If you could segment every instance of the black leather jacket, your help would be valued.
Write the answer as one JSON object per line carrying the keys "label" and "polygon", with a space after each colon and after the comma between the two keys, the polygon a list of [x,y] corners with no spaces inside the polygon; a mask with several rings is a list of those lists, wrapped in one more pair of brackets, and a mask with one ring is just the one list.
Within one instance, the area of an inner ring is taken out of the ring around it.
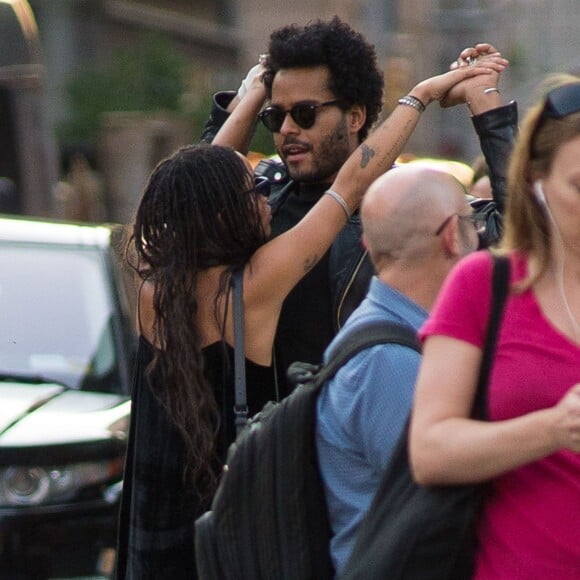
{"label": "black leather jacket", "polygon": [[[494,201],[474,202],[478,212],[485,212],[488,217],[487,235],[483,241],[482,247],[493,244],[498,241],[502,231],[502,215],[505,204],[507,164],[517,130],[517,104],[513,102],[471,118],[480,141],[480,145],[489,168]],[[334,242],[330,251],[329,273],[334,327],[337,332],[352,312],[360,303],[366,294],[370,280],[375,271],[366,251],[361,244],[361,229],[360,215],[356,212]],[[282,163],[275,160],[264,160],[255,168],[258,173],[268,176],[272,183],[271,205],[274,213],[295,186]],[[212,110],[202,133],[202,140],[210,143],[229,115],[225,109],[236,93],[227,91],[214,94]]]}
{"label": "black leather jacket", "polygon": [[[360,303],[366,294],[370,280],[374,272],[374,268],[366,250],[362,246],[361,242],[362,230],[360,216],[357,210],[351,217],[331,246],[329,260],[329,272],[334,332],[338,331],[352,312]],[[297,184],[294,180],[290,179],[282,162],[272,159],[260,161],[256,168],[256,174],[268,176],[273,184],[272,191],[269,201],[273,214],[282,205],[289,194],[293,191]]]}
{"label": "black leather jacket", "polygon": [[486,228],[482,248],[498,242],[503,231],[503,216],[505,208],[507,169],[509,158],[517,132],[518,112],[516,102],[512,100],[509,104],[472,117],[472,122],[480,141],[480,146],[488,167],[493,197],[493,201],[477,200],[471,203],[475,210],[486,214]]}

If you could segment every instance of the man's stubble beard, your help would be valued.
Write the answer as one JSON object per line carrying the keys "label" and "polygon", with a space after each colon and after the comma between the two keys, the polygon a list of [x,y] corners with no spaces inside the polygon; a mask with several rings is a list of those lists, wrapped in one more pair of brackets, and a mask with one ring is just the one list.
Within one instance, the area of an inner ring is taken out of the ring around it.
{"label": "man's stubble beard", "polygon": [[312,157],[313,160],[308,170],[301,171],[291,166],[287,166],[290,177],[296,181],[303,183],[331,183],[344,163],[348,158],[352,152],[348,139],[348,134],[346,117],[343,117],[336,125],[334,131],[330,132],[321,142],[317,149],[317,155]]}

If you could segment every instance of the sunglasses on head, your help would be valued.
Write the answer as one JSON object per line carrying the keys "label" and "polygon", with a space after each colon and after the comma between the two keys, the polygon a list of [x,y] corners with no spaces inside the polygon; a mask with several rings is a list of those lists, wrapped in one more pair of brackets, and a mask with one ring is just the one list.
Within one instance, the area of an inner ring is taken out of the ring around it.
{"label": "sunglasses on head", "polygon": [[541,116],[542,119],[548,118],[559,119],[580,111],[580,83],[570,83],[554,89],[547,94],[543,110]]}
{"label": "sunglasses on head", "polygon": [[337,99],[325,102],[317,104],[311,104],[301,103],[294,105],[290,110],[285,110],[278,106],[270,106],[261,111],[258,116],[266,128],[273,133],[279,132],[285,120],[287,114],[289,114],[295,123],[302,129],[309,129],[315,124],[319,108],[335,105],[338,106],[341,101]]}

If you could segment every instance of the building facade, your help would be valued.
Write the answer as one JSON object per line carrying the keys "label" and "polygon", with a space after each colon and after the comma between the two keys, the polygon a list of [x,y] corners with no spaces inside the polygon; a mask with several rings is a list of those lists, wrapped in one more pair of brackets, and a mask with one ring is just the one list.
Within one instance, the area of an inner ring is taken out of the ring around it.
{"label": "building facade", "polygon": [[[67,117],[67,103],[62,89],[69,77],[87,66],[107,62],[114,48],[134,41],[142,30],[164,33],[188,60],[188,89],[190,102],[207,99],[213,91],[228,88],[234,89],[265,48],[272,30],[287,23],[303,24],[315,18],[328,19],[336,13],[375,44],[386,81],[384,113],[388,113],[398,98],[421,79],[446,69],[463,47],[483,40],[493,42],[510,60],[511,66],[500,87],[506,99],[515,98],[525,107],[539,79],[549,72],[561,71],[576,72],[580,71],[580,2],[575,0],[394,0],[217,0],[44,0],[29,0],[38,21],[47,71],[48,116],[54,126]],[[468,162],[476,156],[478,145],[465,108],[443,111],[433,105],[426,113],[407,147],[416,155],[453,157]],[[192,130],[191,141],[196,138],[198,127]]]}

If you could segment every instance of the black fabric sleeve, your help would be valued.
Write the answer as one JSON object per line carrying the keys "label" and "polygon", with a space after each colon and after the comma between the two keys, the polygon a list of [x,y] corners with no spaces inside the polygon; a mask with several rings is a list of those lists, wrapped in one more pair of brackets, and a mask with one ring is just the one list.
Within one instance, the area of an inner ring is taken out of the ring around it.
{"label": "black fabric sleeve", "polygon": [[517,132],[518,113],[517,102],[513,101],[506,105],[472,117],[473,124],[480,141],[481,149],[489,169],[489,174],[493,196],[498,211],[503,214],[505,206],[507,171],[509,158]]}
{"label": "black fabric sleeve", "polygon": [[219,130],[228,118],[230,114],[227,110],[227,107],[236,95],[236,91],[222,91],[214,94],[212,100],[212,105],[210,115],[203,128],[201,136],[201,141],[204,142],[211,143]]}

